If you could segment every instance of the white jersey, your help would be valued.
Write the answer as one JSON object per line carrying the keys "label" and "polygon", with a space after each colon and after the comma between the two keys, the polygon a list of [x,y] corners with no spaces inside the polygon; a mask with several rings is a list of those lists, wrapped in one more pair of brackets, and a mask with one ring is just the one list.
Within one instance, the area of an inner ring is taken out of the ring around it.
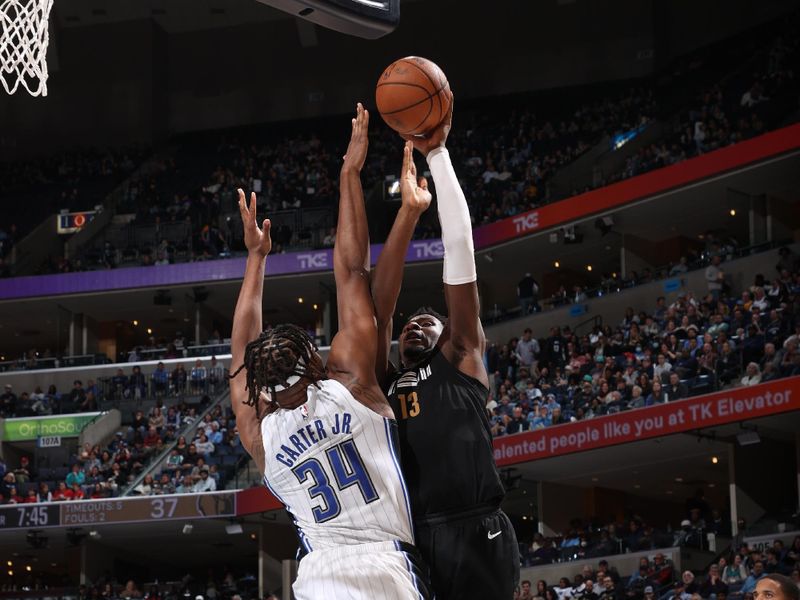
{"label": "white jersey", "polygon": [[294,518],[301,542],[306,552],[345,545],[397,541],[413,543],[409,500],[400,466],[396,442],[396,422],[379,415],[356,400],[347,388],[336,380],[328,379],[308,387],[306,404],[291,410],[280,409],[266,416],[260,425],[265,452],[265,483],[270,490],[287,508]]}

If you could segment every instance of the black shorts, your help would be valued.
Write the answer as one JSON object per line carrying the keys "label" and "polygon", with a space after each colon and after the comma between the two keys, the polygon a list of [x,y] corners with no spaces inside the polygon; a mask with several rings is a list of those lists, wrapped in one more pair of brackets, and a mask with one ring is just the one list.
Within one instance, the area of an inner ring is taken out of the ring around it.
{"label": "black shorts", "polygon": [[519,550],[514,529],[506,514],[497,507],[481,507],[470,511],[438,517],[416,520],[416,545],[429,566],[432,585],[436,600],[463,600],[469,598],[479,598],[483,600],[511,600],[519,579]]}

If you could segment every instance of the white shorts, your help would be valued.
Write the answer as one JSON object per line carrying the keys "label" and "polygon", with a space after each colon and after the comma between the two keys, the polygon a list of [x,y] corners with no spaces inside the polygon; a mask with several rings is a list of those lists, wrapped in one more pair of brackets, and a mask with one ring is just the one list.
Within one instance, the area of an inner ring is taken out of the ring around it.
{"label": "white shorts", "polygon": [[296,580],[293,589],[296,600],[426,600],[431,597],[427,580],[427,568],[421,567],[416,550],[399,542],[377,542],[364,544],[346,545],[328,549],[314,550],[301,559]]}

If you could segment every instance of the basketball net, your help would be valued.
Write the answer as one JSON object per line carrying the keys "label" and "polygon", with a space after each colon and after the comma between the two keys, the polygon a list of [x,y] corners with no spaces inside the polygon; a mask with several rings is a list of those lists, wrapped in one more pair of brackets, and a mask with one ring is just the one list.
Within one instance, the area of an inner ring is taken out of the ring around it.
{"label": "basketball net", "polygon": [[14,94],[21,84],[32,96],[47,95],[47,81],[48,75],[46,57],[49,39],[48,20],[54,0],[0,0],[0,81],[8,94]]}

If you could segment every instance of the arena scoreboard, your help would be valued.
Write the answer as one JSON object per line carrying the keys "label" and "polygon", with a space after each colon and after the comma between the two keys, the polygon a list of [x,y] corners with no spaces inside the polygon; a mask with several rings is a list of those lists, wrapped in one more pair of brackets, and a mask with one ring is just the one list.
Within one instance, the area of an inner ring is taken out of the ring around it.
{"label": "arena scoreboard", "polygon": [[369,39],[376,39],[393,31],[399,23],[400,13],[400,0],[258,0],[263,3],[321,26],[343,33]]}
{"label": "arena scoreboard", "polygon": [[199,494],[154,496],[73,501],[50,503],[5,505],[0,507],[0,531],[62,527],[99,526],[98,525],[212,518],[236,516],[236,491],[224,492],[212,492]]}

